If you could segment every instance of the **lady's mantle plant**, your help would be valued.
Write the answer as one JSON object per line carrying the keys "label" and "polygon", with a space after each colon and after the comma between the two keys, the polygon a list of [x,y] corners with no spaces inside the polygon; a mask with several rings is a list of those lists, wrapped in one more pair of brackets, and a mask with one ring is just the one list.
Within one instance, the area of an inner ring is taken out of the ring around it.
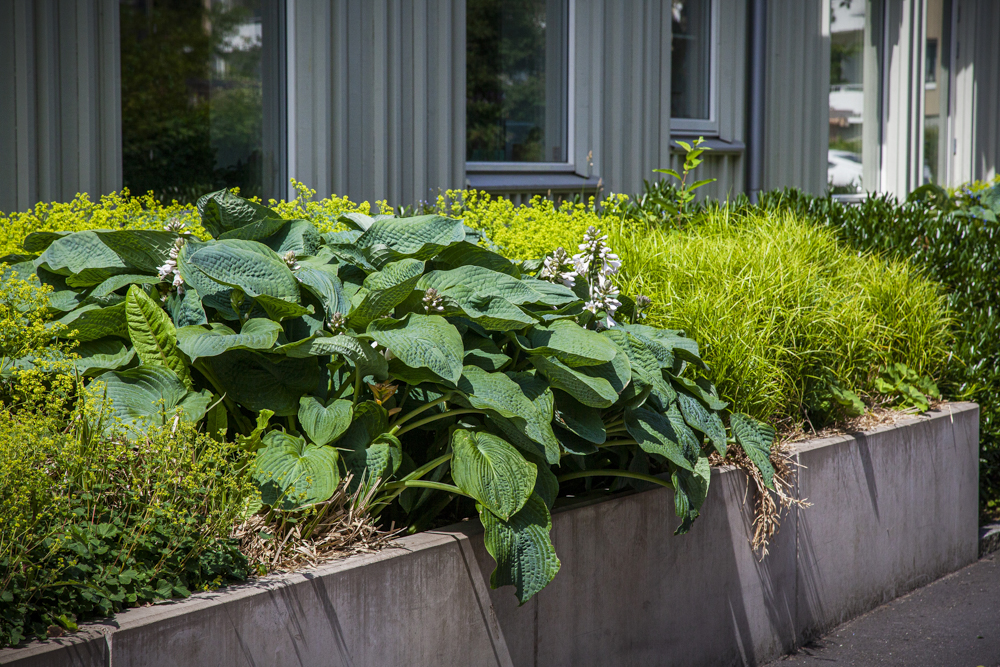
{"label": "lady's mantle plant", "polygon": [[252,463],[263,512],[294,512],[329,498],[349,472],[352,484],[378,484],[378,516],[415,529],[430,525],[453,503],[475,507],[484,526],[486,546],[497,563],[492,586],[514,585],[521,603],[540,591],[560,566],[549,537],[551,509],[561,491],[576,493],[618,479],[673,486],[680,533],[689,529],[708,493],[710,452],[724,453],[731,442],[743,448],[770,485],[772,429],[745,416],[727,413],[713,386],[700,375],[705,369],[696,344],[681,333],[632,323],[640,309],[611,282],[619,263],[596,230],[590,230],[576,257],[552,256],[536,278],[531,271],[541,263],[514,263],[479,245],[480,236],[455,219],[434,215],[403,218],[350,214],[341,219],[349,230],[323,234],[308,220],[284,220],[270,209],[222,191],[203,196],[197,207],[211,240],[200,240],[172,226],[162,231],[102,230],[29,234],[14,268],[52,287],[48,305],[78,345],[78,372],[102,385],[122,429],[136,433],[175,421],[203,422],[209,433],[234,437]]}

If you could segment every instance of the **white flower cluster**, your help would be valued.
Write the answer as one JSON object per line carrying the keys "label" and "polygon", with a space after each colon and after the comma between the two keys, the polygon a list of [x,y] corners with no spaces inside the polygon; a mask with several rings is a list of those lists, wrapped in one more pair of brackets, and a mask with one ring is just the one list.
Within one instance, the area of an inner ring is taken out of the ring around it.
{"label": "white flower cluster", "polygon": [[579,245],[580,253],[573,256],[573,260],[576,274],[587,282],[589,298],[584,307],[594,313],[603,311],[607,314],[606,327],[612,327],[615,323],[613,316],[621,304],[618,298],[620,292],[611,277],[619,272],[621,264],[619,257],[611,251],[605,242],[608,236],[601,234],[599,229],[590,226],[585,234],[583,243]]}
{"label": "white flower cluster", "polygon": [[164,227],[165,232],[166,231],[178,233],[183,233],[183,231],[186,227],[186,223],[182,222],[180,218],[174,218],[170,219]]}
{"label": "white flower cluster", "polygon": [[299,270],[301,268],[297,261],[295,251],[289,249],[282,257],[282,258],[291,271]]}
{"label": "white flower cluster", "polygon": [[422,301],[425,313],[429,314],[432,312],[440,312],[444,310],[443,299],[439,294],[437,290],[433,288],[428,288],[426,291]]}
{"label": "white flower cluster", "polygon": [[561,283],[565,286],[571,288],[575,286],[575,280],[576,274],[573,260],[563,247],[558,247],[552,255],[545,258],[542,269],[539,276],[543,279]]}
{"label": "white flower cluster", "polygon": [[169,258],[165,264],[159,267],[158,272],[160,279],[170,283],[177,288],[180,294],[184,294],[183,280],[178,270],[177,263],[177,258],[186,241],[185,237],[177,238],[169,251]]}

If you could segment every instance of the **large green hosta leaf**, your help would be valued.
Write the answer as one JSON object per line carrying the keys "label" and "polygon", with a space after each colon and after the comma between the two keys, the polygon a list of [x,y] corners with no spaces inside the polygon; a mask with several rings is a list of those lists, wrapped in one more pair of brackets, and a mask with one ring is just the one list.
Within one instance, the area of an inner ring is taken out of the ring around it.
{"label": "large green hosta leaf", "polygon": [[119,274],[111,277],[96,286],[87,296],[93,298],[105,297],[120,289],[125,286],[135,284],[140,285],[155,284],[163,281],[157,276],[146,275],[140,274]]}
{"label": "large green hosta leaf", "polygon": [[464,361],[465,365],[475,365],[487,371],[497,371],[512,361],[510,357],[502,352],[492,339],[469,332],[463,338],[465,352]]}
{"label": "large green hosta leaf", "polygon": [[350,320],[352,327],[363,328],[376,319],[390,313],[394,307],[403,302],[415,287],[424,269],[424,262],[414,259],[405,259],[385,265],[382,270],[371,274],[364,279],[363,291],[359,304],[351,311]]}
{"label": "large green hosta leaf", "polygon": [[129,267],[121,257],[101,241],[97,233],[93,231],[85,231],[75,233],[53,240],[43,254],[34,260],[34,266],[61,275],[68,276],[67,281],[76,287],[84,287],[99,284],[113,275],[129,272]]}
{"label": "large green hosta leaf", "polygon": [[233,194],[227,190],[221,190],[201,196],[196,205],[202,220],[202,225],[213,238],[219,238],[227,232],[269,220],[280,220],[280,216],[271,209]]}
{"label": "large green hosta leaf", "polygon": [[612,361],[618,353],[617,347],[605,337],[593,331],[587,330],[570,320],[558,320],[547,326],[539,325],[534,326],[523,336],[517,336],[517,341],[526,352],[535,355],[552,356],[570,367],[589,366]]}
{"label": "large green hosta leaf", "polygon": [[210,404],[211,396],[208,391],[190,392],[174,372],[162,366],[141,366],[130,370],[107,372],[97,378],[104,386],[104,395],[111,403],[110,413],[111,419],[105,422],[104,427],[106,431],[114,430],[120,425],[133,434],[144,434],[149,428],[165,426],[180,414],[185,421],[196,422],[203,417]]}
{"label": "large green hosta leaf", "polygon": [[774,470],[770,460],[771,447],[775,438],[775,430],[771,426],[743,414],[735,413],[730,416],[730,426],[734,436],[744,451],[761,473],[766,486],[773,489],[773,480]]}
{"label": "large green hosta leaf", "polygon": [[484,507],[480,507],[480,517],[485,530],[484,540],[487,550],[494,559],[497,565],[491,576],[491,587],[496,588],[507,585],[514,585],[517,598],[523,604],[547,585],[559,571],[561,565],[549,535],[552,526],[550,513],[543,499],[537,494],[532,494],[522,509],[505,522]]}
{"label": "large green hosta leaf", "polygon": [[529,462],[511,445],[493,434],[459,429],[454,432],[452,438],[453,457],[452,462],[452,477],[458,487],[496,515],[505,521],[522,508],[534,489],[537,473],[535,464]]}
{"label": "large green hosta leaf", "polygon": [[[265,295],[297,304],[299,299],[298,283],[291,271],[279,255],[262,244],[251,241],[224,240],[219,242],[201,244],[193,253],[186,255],[186,262],[219,284],[231,288],[238,288],[252,298]],[[198,284],[191,283],[200,293],[203,288]],[[182,275],[187,282],[188,276],[182,270]]]}
{"label": "large green hosta leaf", "polygon": [[[458,285],[451,288],[443,296],[442,304],[445,310],[438,314],[445,316],[462,316],[487,330],[498,331],[511,331],[523,329],[538,322],[537,318],[526,312],[521,308],[498,296],[480,294],[468,286]],[[413,292],[409,299],[414,303],[410,310],[418,310],[421,306],[422,292]]]}
{"label": "large green hosta leaf", "polygon": [[68,313],[56,321],[68,327],[59,335],[83,342],[91,341],[110,336],[128,338],[126,315],[126,306],[123,302],[116,305],[103,308],[93,304],[82,306]]}
{"label": "large green hosta leaf", "polygon": [[383,355],[371,347],[370,341],[360,340],[349,335],[341,334],[333,336],[320,334],[315,337],[280,346],[273,351],[276,353],[299,359],[327,356],[341,356],[352,363],[364,379],[371,377],[380,382],[388,377],[388,363]]}
{"label": "large green hosta leaf", "polygon": [[433,288],[444,295],[457,287],[466,293],[469,289],[482,296],[497,296],[515,305],[534,304],[544,304],[550,306],[560,306],[578,300],[575,294],[566,288],[548,282],[515,278],[509,275],[478,266],[463,266],[449,271],[431,271],[424,275],[418,283],[417,288],[421,290]]}
{"label": "large green hosta leaf", "polygon": [[685,421],[688,425],[706,435],[712,443],[717,452],[724,457],[727,449],[727,441],[725,427],[720,416],[717,412],[707,410],[699,401],[684,393],[680,393],[677,397],[678,404]]}
{"label": "large green hosta leaf", "polygon": [[337,265],[327,265],[313,266],[303,265],[301,269],[295,272],[295,276],[303,287],[318,298],[322,304],[325,312],[325,317],[328,321],[336,312],[345,315],[349,312],[350,305],[344,294],[343,285],[337,274]]}
{"label": "large green hosta leaf", "polygon": [[337,449],[331,447],[308,443],[302,438],[279,431],[272,431],[263,437],[264,447],[257,452],[253,468],[253,478],[260,488],[261,500],[265,505],[275,506],[288,510],[321,502],[330,498],[336,490],[340,480]]}
{"label": "large green hosta leaf", "polygon": [[358,487],[363,479],[371,480],[377,478],[384,481],[393,475],[399,468],[403,459],[401,443],[395,436],[388,433],[381,433],[375,436],[367,443],[363,443],[359,437],[348,437],[352,433],[348,432],[342,440],[341,444],[346,445],[350,443],[354,443],[354,450],[344,455],[345,467],[353,476],[348,489],[352,492]]}
{"label": "large green hosta leaf", "polygon": [[255,413],[265,409],[272,410],[276,416],[288,416],[297,414],[300,397],[317,390],[320,378],[318,362],[314,358],[297,359],[261,354],[248,350],[230,350],[218,356],[204,358],[199,362],[206,365],[218,384],[218,390]]}
{"label": "large green hosta leaf", "polygon": [[309,220],[290,220],[287,225],[282,227],[279,231],[262,242],[279,254],[283,254],[290,251],[294,252],[296,256],[310,256],[316,254],[322,244],[323,240],[319,232]]}
{"label": "large green hosta leaf", "polygon": [[104,244],[118,255],[131,272],[138,272],[155,274],[162,265],[167,261],[170,248],[179,237],[175,232],[148,230],[118,230],[114,231],[100,231],[94,232]]}
{"label": "large green hosta leaf", "polygon": [[303,396],[300,400],[298,418],[300,425],[312,442],[323,445],[332,443],[344,433],[350,425],[353,417],[353,406],[350,400],[334,400],[328,406],[314,396]]}
{"label": "large green hosta leaf", "polygon": [[166,306],[176,327],[180,328],[207,323],[207,316],[201,301],[201,296],[195,288],[190,287],[185,290],[184,294],[176,293],[171,294],[167,301]]}
{"label": "large green hosta leaf", "polygon": [[531,361],[538,371],[548,379],[553,388],[561,389],[581,403],[592,408],[606,408],[614,404],[618,397],[618,393],[607,378],[590,376],[584,372],[589,367],[571,368],[554,358],[539,356],[532,356]]}
{"label": "large green hosta leaf", "polygon": [[475,265],[510,275],[516,278],[521,278],[519,266],[503,256],[475,243],[471,243],[466,240],[451,245],[439,252],[434,258],[435,267],[441,269],[452,269],[464,266]]}
{"label": "large green hosta leaf", "polygon": [[110,370],[117,370],[131,363],[135,357],[135,349],[127,346],[123,340],[112,337],[108,337],[80,344],[73,350],[75,366],[78,372],[85,376],[95,375]]}
{"label": "large green hosta leaf", "polygon": [[410,313],[400,320],[385,318],[376,320],[367,327],[367,335],[389,350],[396,358],[390,362],[390,374],[404,381],[415,384],[428,379],[428,373],[419,371],[426,368],[432,376],[455,386],[462,374],[464,352],[461,336],[456,328],[441,316]]}
{"label": "large green hosta leaf", "polygon": [[700,509],[707,497],[711,476],[711,469],[707,457],[701,456],[690,471],[679,469],[672,472],[671,481],[674,488],[675,514],[683,520],[680,525],[675,531],[675,536],[688,532],[693,522],[699,515]]}
{"label": "large green hosta leaf", "polygon": [[356,242],[359,247],[367,249],[368,255],[376,267],[380,267],[389,262],[408,257],[422,260],[431,258],[447,246],[464,240],[465,236],[464,226],[461,221],[437,215],[427,215],[403,218],[386,218],[376,219]]}
{"label": "large green hosta leaf", "polygon": [[627,431],[645,452],[662,456],[684,469],[693,470],[693,463],[697,460],[698,452],[685,447],[672,422],[667,416],[646,408],[635,408],[625,410],[624,420]]}
{"label": "large green hosta leaf", "polygon": [[189,326],[179,329],[176,334],[178,347],[190,358],[192,362],[202,357],[213,357],[233,349],[267,350],[274,346],[282,330],[281,324],[265,318],[253,318],[244,323],[239,333],[220,323],[198,326]]}
{"label": "large green hosta leaf", "polygon": [[145,365],[161,366],[171,370],[190,388],[191,379],[186,361],[177,346],[175,329],[169,317],[161,307],[138,286],[133,285],[129,288],[125,303],[127,325],[130,339],[137,354]]}
{"label": "large green hosta leaf", "polygon": [[587,441],[594,444],[603,444],[607,438],[605,426],[600,410],[596,410],[581,403],[565,392],[556,390],[554,394],[556,407],[555,418],[557,424]]}

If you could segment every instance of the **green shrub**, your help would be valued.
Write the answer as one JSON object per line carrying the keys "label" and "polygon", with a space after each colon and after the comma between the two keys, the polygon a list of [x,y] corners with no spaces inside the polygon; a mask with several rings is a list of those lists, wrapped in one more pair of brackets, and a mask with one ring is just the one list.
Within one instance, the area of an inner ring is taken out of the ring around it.
{"label": "green shrub", "polygon": [[981,455],[980,476],[982,506],[986,515],[1000,516],[1000,336],[1000,290],[998,286],[1000,269],[1000,184],[974,183],[947,193],[939,189],[925,188],[913,194],[908,202],[899,202],[891,196],[871,197],[857,205],[844,205],[829,198],[813,198],[795,192],[773,193],[761,203],[771,209],[792,209],[828,227],[854,248],[909,262],[946,288],[948,304],[956,319],[954,351],[955,363],[950,363],[940,382],[942,390],[948,397],[979,402]]}
{"label": "green shrub", "polygon": [[699,341],[721,395],[736,407],[759,418],[797,421],[816,418],[817,407],[829,392],[826,385],[837,380],[855,391],[872,391],[880,367],[899,361],[924,374],[938,374],[947,355],[949,323],[939,289],[903,262],[858,255],[839,243],[832,232],[814,227],[791,213],[766,213],[750,210],[738,214],[716,207],[683,231],[660,230],[624,223],[615,228],[610,241],[622,255],[625,285],[628,292],[646,294],[654,301],[648,317],[653,325],[682,329]]}
{"label": "green shrub", "polygon": [[[36,273],[38,282],[51,288],[47,308],[56,312],[60,338],[79,344],[71,361],[79,375],[91,378],[88,390],[111,400],[114,422],[87,425],[105,437],[150,438],[166,429],[203,422],[211,435],[231,434],[252,457],[251,473],[260,493],[254,510],[283,524],[301,521],[307,535],[310,509],[329,500],[349,474],[352,486],[376,485],[375,510],[385,522],[417,529],[477,513],[485,528],[485,544],[497,562],[492,585],[514,585],[522,603],[544,587],[560,568],[550,537],[550,511],[559,493],[606,489],[614,479],[673,486],[680,533],[689,529],[707,496],[710,454],[726,455],[730,440],[754,463],[765,486],[773,489],[772,427],[728,410],[704,375],[697,343],[677,332],[629,322],[636,307],[608,281],[619,267],[595,228],[587,228],[575,270],[532,262],[513,262],[479,244],[483,235],[457,219],[434,215],[400,218],[364,215],[337,201],[264,207],[223,190],[203,196],[198,203],[203,240],[171,221],[165,230],[119,230],[29,234],[15,271]],[[556,209],[540,205],[545,216],[594,221],[584,208]],[[485,224],[501,205],[465,203],[472,216]],[[330,211],[339,206],[348,210],[334,220]],[[487,228],[506,238],[501,224]],[[16,360],[27,368],[34,357]]]}

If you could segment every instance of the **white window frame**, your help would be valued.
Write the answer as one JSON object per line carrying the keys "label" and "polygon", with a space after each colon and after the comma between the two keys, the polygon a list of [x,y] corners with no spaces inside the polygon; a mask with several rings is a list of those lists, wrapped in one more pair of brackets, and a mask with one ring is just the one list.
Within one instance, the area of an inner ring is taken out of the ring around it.
{"label": "white window frame", "polygon": [[676,134],[683,135],[699,134],[707,136],[719,136],[718,99],[718,88],[720,0],[711,0],[709,37],[710,41],[709,86],[709,119],[671,118],[670,123],[670,130],[672,135]]}
{"label": "white window frame", "polygon": [[533,172],[562,173],[575,172],[573,151],[575,132],[575,37],[576,0],[568,0],[568,21],[567,60],[568,64],[567,101],[567,131],[566,152],[567,160],[563,162],[526,162],[504,161],[497,162],[479,161],[466,161],[466,172],[476,173],[491,172],[515,172],[520,173]]}

